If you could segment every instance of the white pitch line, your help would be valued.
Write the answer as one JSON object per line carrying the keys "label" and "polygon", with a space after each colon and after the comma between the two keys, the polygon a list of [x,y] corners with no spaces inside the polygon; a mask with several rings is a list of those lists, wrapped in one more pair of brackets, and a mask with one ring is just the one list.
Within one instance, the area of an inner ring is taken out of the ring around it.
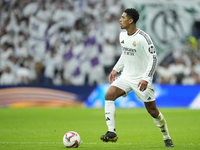
{"label": "white pitch line", "polygon": [[[17,144],[15,145],[19,144],[24,145],[30,144],[29,145],[33,144],[32,145],[36,144],[37,145],[44,145],[44,144],[46,145],[53,144],[51,145],[56,144],[63,144],[63,142],[0,142],[0,145],[11,144]],[[117,142],[115,143],[109,142],[111,143],[107,142],[109,143],[104,142],[100,143],[86,142],[81,141],[81,144],[90,145],[100,145],[109,144],[122,145],[120,144],[125,145],[135,145],[135,143],[121,143]],[[200,145],[200,143],[183,143],[181,144],[176,144],[179,145],[190,145],[188,146]]]}
{"label": "white pitch line", "polygon": [[1,145],[8,144],[20,144],[24,145],[29,144],[60,144],[63,142],[0,142]]}
{"label": "white pitch line", "polygon": [[87,144],[94,145],[98,143],[95,143],[85,142],[81,142],[81,144]]}
{"label": "white pitch line", "polygon": [[[62,144],[62,142],[0,142],[1,145],[8,144],[22,144],[20,145],[33,144],[31,145],[36,144],[42,144],[40,145],[47,144]],[[131,145],[134,143],[108,143],[102,142],[104,143],[99,143],[85,142],[81,141],[81,144],[93,145],[100,144],[122,144]]]}

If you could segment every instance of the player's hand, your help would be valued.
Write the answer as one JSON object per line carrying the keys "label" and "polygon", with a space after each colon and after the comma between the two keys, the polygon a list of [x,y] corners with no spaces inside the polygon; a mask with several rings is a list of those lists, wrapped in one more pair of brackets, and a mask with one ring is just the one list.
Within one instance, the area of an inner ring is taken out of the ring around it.
{"label": "player's hand", "polygon": [[114,80],[115,82],[115,77],[117,73],[117,71],[113,70],[112,71],[109,75],[109,81],[110,85]]}
{"label": "player's hand", "polygon": [[139,90],[143,92],[144,91],[147,89],[148,82],[144,80],[141,80],[138,84]]}

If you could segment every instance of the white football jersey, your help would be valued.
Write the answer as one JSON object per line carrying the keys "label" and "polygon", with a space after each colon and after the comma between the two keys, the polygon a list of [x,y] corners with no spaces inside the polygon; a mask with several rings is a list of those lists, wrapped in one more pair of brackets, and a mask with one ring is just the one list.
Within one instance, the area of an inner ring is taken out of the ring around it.
{"label": "white football jersey", "polygon": [[130,81],[137,82],[138,82],[142,79],[148,81],[146,82],[151,83],[153,78],[153,75],[155,71],[158,61],[157,62],[157,57],[156,50],[151,39],[148,34],[143,31],[139,29],[134,33],[134,34],[129,36],[127,32],[128,31],[122,31],[120,34],[119,38],[122,50],[122,53],[118,61],[114,67],[113,69],[117,71],[118,72],[123,69],[121,76],[125,78]]}

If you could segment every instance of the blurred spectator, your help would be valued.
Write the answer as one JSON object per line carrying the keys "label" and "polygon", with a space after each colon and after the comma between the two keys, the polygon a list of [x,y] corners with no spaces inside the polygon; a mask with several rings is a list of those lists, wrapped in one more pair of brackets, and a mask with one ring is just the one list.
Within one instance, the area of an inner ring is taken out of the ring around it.
{"label": "blurred spectator", "polygon": [[51,15],[52,15],[50,10],[48,9],[47,9],[46,5],[45,0],[42,0],[40,4],[39,10],[37,11],[36,16],[37,18],[43,21],[49,22],[50,18],[51,20]]}
{"label": "blurred spectator", "polygon": [[[117,40],[118,40],[119,33],[120,31],[118,18],[117,20],[116,17],[114,14],[107,14],[106,18],[104,19],[106,19],[103,25],[103,37],[104,39],[108,39],[111,43],[113,43]],[[112,36],[109,35],[112,33]],[[116,32],[117,31],[119,32]]]}
{"label": "blurred spectator", "polygon": [[18,44],[15,49],[16,56],[20,58],[27,58],[28,56],[28,49],[22,45],[22,41],[19,41]]}
{"label": "blurred spectator", "polygon": [[195,73],[198,75],[199,79],[200,82],[200,58],[196,57],[194,57],[193,60],[193,64]]}
{"label": "blurred spectator", "polygon": [[57,8],[57,0],[51,0],[49,1],[51,2],[47,3],[47,7],[51,12],[51,14],[53,14]]}
{"label": "blurred spectator", "polygon": [[15,56],[14,58],[14,55],[13,55],[9,56],[9,57],[5,63],[11,70],[11,72],[16,73],[16,69],[17,67],[15,66],[18,66],[18,60]]}
{"label": "blurred spectator", "polygon": [[43,67],[41,62],[35,62],[34,69],[33,67],[35,74],[35,82],[32,84],[42,84],[43,83],[42,79],[43,81]]}
{"label": "blurred spectator", "polygon": [[174,79],[173,73],[169,70],[169,63],[166,61],[165,61],[161,64],[163,65],[158,66],[157,69],[158,78],[157,81],[158,83],[169,84],[167,83],[172,83]]}
{"label": "blurred spectator", "polygon": [[4,29],[1,33],[0,38],[0,44],[3,45],[5,43],[11,44],[12,42],[11,34],[9,33],[5,30]]}
{"label": "blurred spectator", "polygon": [[192,70],[190,74],[186,76],[185,75],[182,81],[182,84],[189,85],[199,84],[200,82],[199,83],[199,78],[197,74],[195,72],[193,67],[191,67],[191,71]]}
{"label": "blurred spectator", "polygon": [[29,74],[30,83],[35,83],[36,82],[37,74],[36,76],[36,71],[35,67],[36,63],[34,59],[34,57],[29,55],[24,61],[24,66],[27,68],[29,68],[30,76]]}
{"label": "blurred spectator", "polygon": [[44,70],[44,84],[46,85],[48,85],[52,84],[52,79],[53,81],[54,74],[56,70],[56,69],[60,69],[59,66],[60,68],[60,64],[59,64],[61,61],[61,59],[59,55],[56,54],[58,53],[56,53],[54,48],[51,48],[49,52],[47,53],[46,54],[43,62]]}
{"label": "blurred spectator", "polygon": [[26,5],[22,7],[24,8],[23,11],[23,15],[26,17],[30,17],[30,16],[35,14],[39,6],[39,2],[38,4],[37,0],[27,0],[29,1],[24,1],[24,5]]}
{"label": "blurred spectator", "polygon": [[115,15],[113,16],[117,16],[117,17],[121,15],[122,12],[118,10],[122,9],[121,8],[120,1],[118,0],[112,0],[107,3],[109,3],[108,8],[109,13]]}
{"label": "blurred spectator", "polygon": [[25,35],[28,35],[29,33],[29,19],[27,18],[23,18],[21,21],[21,25],[20,23],[21,29]]}
{"label": "blurred spectator", "polygon": [[26,84],[26,85],[30,83],[31,83],[31,79],[30,75],[31,77],[31,73],[29,69],[28,67],[27,69],[27,65],[26,67],[22,61],[20,64],[16,69],[16,75],[17,79],[16,77],[17,83],[18,84]]}
{"label": "blurred spectator", "polygon": [[7,68],[6,66],[4,70],[3,68],[3,71],[0,77],[0,85],[13,85],[17,84],[16,79],[16,75],[11,71],[10,67],[7,66]]}
{"label": "blurred spectator", "polygon": [[184,75],[184,66],[182,62],[178,59],[178,58],[173,61],[175,62],[169,65],[169,70],[172,74],[173,75],[176,77],[176,81],[172,81],[176,83],[176,84],[180,84],[182,79],[183,79]]}
{"label": "blurred spectator", "polygon": [[60,7],[56,9],[52,17],[52,20],[56,22],[60,22],[58,21],[65,22],[67,19],[67,12],[65,3],[60,3],[59,6]]}
{"label": "blurred spectator", "polygon": [[21,28],[21,26],[22,20],[20,16],[17,14],[13,14],[13,16],[11,16],[11,19],[8,26],[6,27],[6,31],[8,32],[12,32],[10,33],[15,34],[24,29]]}
{"label": "blurred spectator", "polygon": [[53,79],[53,84],[57,86],[59,86],[63,84],[62,73],[62,71],[57,71],[56,69]]}
{"label": "blurred spectator", "polygon": [[10,17],[7,17],[1,26],[1,32],[5,31],[4,34],[7,30],[8,25],[9,26],[10,21]]}
{"label": "blurred spectator", "polygon": [[106,75],[110,75],[109,74],[111,71],[113,67],[114,62],[115,64],[116,51],[115,46],[107,39],[105,43],[103,44],[102,49],[102,54],[100,58],[101,58],[101,62],[103,63],[104,67],[104,68]]}
{"label": "blurred spectator", "polygon": [[80,19],[79,17],[79,13],[78,15],[79,11],[77,13],[77,10],[76,12],[73,5],[69,5],[66,10],[67,10],[66,13],[66,18],[67,22],[66,20],[66,26],[70,28],[74,28],[73,27],[76,21]]}
{"label": "blurred spectator", "polygon": [[0,48],[0,63],[1,65],[5,63],[8,59],[10,56],[14,54],[14,50],[13,49],[8,43],[4,43],[2,48]]}

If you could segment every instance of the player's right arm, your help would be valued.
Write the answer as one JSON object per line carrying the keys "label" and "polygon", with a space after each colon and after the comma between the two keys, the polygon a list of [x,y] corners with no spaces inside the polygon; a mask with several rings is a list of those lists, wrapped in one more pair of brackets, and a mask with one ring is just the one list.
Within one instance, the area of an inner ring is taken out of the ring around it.
{"label": "player's right arm", "polygon": [[109,76],[109,81],[111,84],[114,80],[115,82],[115,76],[117,75],[117,71],[118,72],[124,67],[123,60],[123,54],[122,54],[117,62],[114,67],[112,71]]}
{"label": "player's right arm", "polygon": [[113,70],[112,70],[109,76],[109,81],[110,85],[114,80],[115,82],[115,76],[117,75],[117,71]]}
{"label": "player's right arm", "polygon": [[114,70],[118,72],[124,67],[123,58],[123,53],[122,53],[119,59],[115,65],[113,69]]}
{"label": "player's right arm", "polygon": [[[122,52],[120,57],[115,65],[113,69],[114,70],[118,72],[124,67],[123,56],[123,52]],[[121,32],[119,37],[119,41],[121,41],[122,32]]]}

